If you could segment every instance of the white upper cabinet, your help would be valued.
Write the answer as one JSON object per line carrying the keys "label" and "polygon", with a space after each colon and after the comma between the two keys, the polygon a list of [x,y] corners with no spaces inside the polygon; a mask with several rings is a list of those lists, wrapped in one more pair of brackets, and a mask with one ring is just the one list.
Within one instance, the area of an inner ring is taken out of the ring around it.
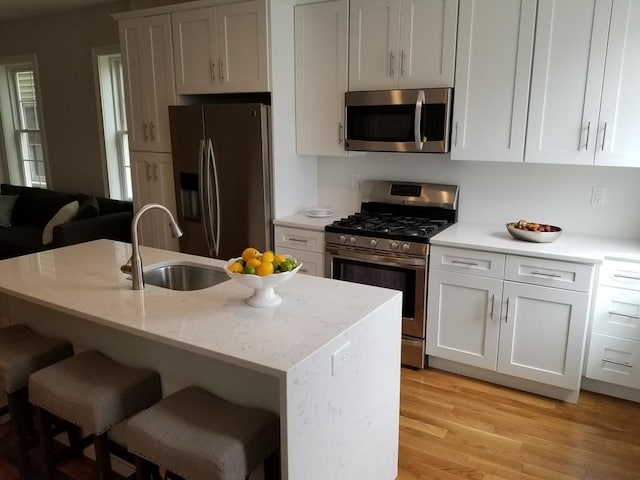
{"label": "white upper cabinet", "polygon": [[338,0],[321,3],[295,6],[295,35],[296,129],[297,153],[303,155],[345,156],[345,151],[343,147],[344,95],[348,86],[347,56],[348,46],[348,0]]}
{"label": "white upper cabinet", "polygon": [[351,0],[350,8],[349,51],[349,90],[366,90],[429,87],[449,87],[453,85],[457,7],[457,0]]}
{"label": "white upper cabinet", "polygon": [[461,0],[460,4],[455,82],[455,99],[453,112],[451,158],[457,160],[473,160],[522,162],[525,143],[527,110],[535,25],[536,0]]}
{"label": "white upper cabinet", "polygon": [[254,0],[211,7],[177,12],[172,14],[177,92],[183,94],[224,93],[269,91],[268,47],[266,5],[265,0]]}
{"label": "white upper cabinet", "polygon": [[128,119],[129,150],[136,151],[168,152],[171,150],[168,115],[168,106],[176,103],[171,42],[171,24],[169,15],[158,15],[119,21],[120,39],[123,59]]}
{"label": "white upper cabinet", "polygon": [[640,0],[614,0],[611,19],[598,130],[598,135],[595,146],[596,150],[595,164],[614,166],[640,166]]}
{"label": "white upper cabinet", "polygon": [[612,0],[539,0],[534,59],[532,73],[527,143],[525,157],[526,162],[577,164],[593,164],[599,128],[598,121]]}

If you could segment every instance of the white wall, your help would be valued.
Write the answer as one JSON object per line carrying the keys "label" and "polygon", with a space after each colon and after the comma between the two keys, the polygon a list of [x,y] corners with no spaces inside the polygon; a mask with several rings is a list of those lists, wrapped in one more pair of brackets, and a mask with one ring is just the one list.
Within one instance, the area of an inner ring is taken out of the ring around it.
{"label": "white wall", "polygon": [[[457,184],[460,188],[459,221],[498,224],[523,219],[561,226],[565,231],[628,238],[640,238],[640,169],[624,168],[529,164],[508,164],[492,162],[469,162],[453,161],[446,155],[388,154],[371,153],[362,156],[347,158],[320,158],[318,162],[318,204],[349,210],[359,210],[360,201],[357,188],[350,187],[352,173],[360,173],[362,179],[400,180]],[[591,191],[594,186],[607,188],[605,206],[591,207]]]}

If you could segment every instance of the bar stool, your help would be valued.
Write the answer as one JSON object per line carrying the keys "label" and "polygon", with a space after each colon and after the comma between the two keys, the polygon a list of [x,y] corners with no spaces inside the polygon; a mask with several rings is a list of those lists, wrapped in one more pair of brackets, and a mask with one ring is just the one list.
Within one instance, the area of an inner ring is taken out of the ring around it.
{"label": "bar stool", "polygon": [[155,405],[129,419],[127,423],[127,438],[129,451],[136,455],[137,480],[148,478],[148,462],[165,467],[168,471],[185,479],[230,480],[245,480],[263,461],[265,465],[265,480],[280,479],[279,436],[279,420],[277,416],[267,411],[236,405],[196,387],[188,387],[165,398]]}
{"label": "bar stool", "polygon": [[52,414],[82,428],[89,435],[87,439],[92,440],[95,448],[97,474],[99,479],[111,479],[110,447],[107,434],[114,425],[157,402],[161,397],[160,376],[154,371],[124,366],[115,362],[97,351],[86,351],[37,372],[29,378],[29,399],[36,408],[36,418],[41,440],[41,445],[45,463],[45,479],[51,479],[55,468],[52,453],[53,442],[50,430],[50,422],[48,417]]}
{"label": "bar stool", "polygon": [[9,413],[17,446],[17,461],[21,480],[30,478],[29,467],[29,443],[28,438],[31,421],[27,389],[29,376],[36,371],[73,355],[73,350],[70,343],[62,340],[40,336],[27,327],[20,325],[14,325],[0,328],[0,390],[6,394],[7,400],[7,406],[0,409],[0,413],[4,414]]}

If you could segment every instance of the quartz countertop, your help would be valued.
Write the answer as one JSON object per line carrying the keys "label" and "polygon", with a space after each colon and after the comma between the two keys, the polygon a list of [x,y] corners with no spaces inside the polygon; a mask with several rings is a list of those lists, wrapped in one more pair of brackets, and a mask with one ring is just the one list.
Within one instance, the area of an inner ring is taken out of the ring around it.
{"label": "quartz countertop", "polygon": [[330,224],[353,213],[354,212],[340,211],[334,211],[332,215],[327,217],[310,217],[304,212],[294,214],[277,218],[272,222],[277,226],[299,228],[308,230],[323,231],[325,226]]}
{"label": "quartz countertop", "polygon": [[[0,292],[91,321],[172,345],[248,368],[275,375],[283,374],[400,293],[392,290],[298,274],[277,289],[283,303],[275,307],[254,308],[245,304],[244,299],[251,295],[252,290],[232,280],[201,290],[184,292],[148,285],[141,291],[132,291],[130,279],[118,269],[128,260],[131,253],[130,244],[106,240],[99,240],[0,261]],[[154,264],[170,261],[185,261],[223,268],[224,261],[141,246],[141,253],[145,269]]]}
{"label": "quartz countertop", "polygon": [[579,234],[563,231],[561,236],[553,243],[537,243],[518,240],[510,235],[503,224],[484,224],[462,223],[458,222],[430,239],[431,245],[438,245],[461,248],[465,248],[528,256],[593,264],[600,264],[606,259],[640,261],[640,240],[621,239],[612,237],[602,237]]}

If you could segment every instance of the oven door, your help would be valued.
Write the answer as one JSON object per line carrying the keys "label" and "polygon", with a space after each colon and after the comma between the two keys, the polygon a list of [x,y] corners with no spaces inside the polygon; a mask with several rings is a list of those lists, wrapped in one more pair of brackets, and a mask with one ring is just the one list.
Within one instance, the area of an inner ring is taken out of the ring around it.
{"label": "oven door", "polygon": [[399,290],[403,293],[402,308],[402,363],[419,368],[424,368],[425,311],[426,293],[426,258],[402,257],[368,252],[360,249],[341,246],[337,247],[327,245],[326,250],[326,273],[330,278],[386,288]]}

